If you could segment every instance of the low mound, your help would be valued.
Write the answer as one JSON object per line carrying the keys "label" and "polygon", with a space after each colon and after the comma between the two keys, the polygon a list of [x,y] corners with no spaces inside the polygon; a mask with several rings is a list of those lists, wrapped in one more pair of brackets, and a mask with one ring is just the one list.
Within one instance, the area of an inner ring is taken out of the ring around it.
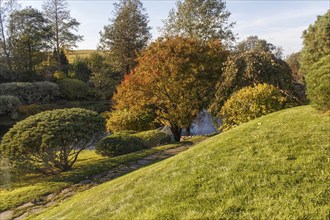
{"label": "low mound", "polygon": [[330,141],[328,135],[330,131],[330,118],[328,114],[322,113],[308,106],[304,106],[285,110],[268,115],[247,123],[202,142],[192,149],[166,160],[142,169],[79,194],[57,206],[46,211],[38,216],[32,216],[36,219],[187,219],[217,219],[221,218],[230,219],[324,219],[329,218],[330,197]]}

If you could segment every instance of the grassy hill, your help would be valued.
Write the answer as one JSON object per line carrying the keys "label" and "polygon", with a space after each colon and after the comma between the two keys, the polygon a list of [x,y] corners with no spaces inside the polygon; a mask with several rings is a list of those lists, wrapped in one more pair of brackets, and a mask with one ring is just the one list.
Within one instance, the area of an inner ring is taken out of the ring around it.
{"label": "grassy hill", "polygon": [[79,194],[57,206],[49,209],[37,216],[32,216],[33,219],[185,219],[217,219],[221,218],[240,219],[325,219],[330,217],[330,138],[330,119],[329,114],[319,112],[308,105],[274,113],[245,124],[200,143],[194,148],[176,156],[101,185]]}
{"label": "grassy hill", "polygon": [[97,52],[97,50],[74,50],[70,52],[67,55],[67,57],[69,61],[69,63],[72,63],[76,57],[82,58],[86,58],[90,56],[89,55],[95,52]]}

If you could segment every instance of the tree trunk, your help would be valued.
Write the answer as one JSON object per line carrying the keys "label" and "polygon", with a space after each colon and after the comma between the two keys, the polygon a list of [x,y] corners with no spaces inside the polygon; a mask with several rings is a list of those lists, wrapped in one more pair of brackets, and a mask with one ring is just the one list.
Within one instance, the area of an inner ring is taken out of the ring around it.
{"label": "tree trunk", "polygon": [[171,126],[170,128],[173,135],[175,141],[180,141],[181,137],[181,133],[182,129],[175,125],[176,126]]}

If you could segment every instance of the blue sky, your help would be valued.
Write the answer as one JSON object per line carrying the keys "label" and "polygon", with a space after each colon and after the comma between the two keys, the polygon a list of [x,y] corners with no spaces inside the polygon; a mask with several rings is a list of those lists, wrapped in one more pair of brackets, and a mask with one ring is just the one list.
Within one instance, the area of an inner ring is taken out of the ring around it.
{"label": "blue sky", "polygon": [[[301,37],[303,30],[307,29],[310,24],[314,23],[318,15],[323,15],[330,7],[328,0],[318,0],[303,1],[293,0],[289,1],[281,0],[274,1],[264,0],[257,0],[253,1],[247,0],[228,0],[227,3],[227,8],[231,13],[230,21],[237,22],[233,31],[238,34],[239,41],[244,39],[249,36],[256,35],[260,38],[265,39],[269,42],[277,46],[282,46],[284,50],[284,54],[287,55],[293,52],[298,52],[302,47],[302,41]],[[116,1],[106,0],[68,0],[69,8],[71,11],[71,16],[77,19],[81,24],[79,28],[79,34],[84,36],[84,41],[78,44],[78,49],[95,49],[99,41],[100,37],[99,32],[103,30],[103,26],[109,24],[109,18],[113,17],[113,3]],[[162,26],[162,20],[167,18],[170,9],[175,8],[175,0],[146,0],[142,2],[148,13],[152,29],[152,33],[154,40],[159,34],[157,28]],[[30,5],[41,10],[42,0],[20,0],[19,3],[24,7]]]}

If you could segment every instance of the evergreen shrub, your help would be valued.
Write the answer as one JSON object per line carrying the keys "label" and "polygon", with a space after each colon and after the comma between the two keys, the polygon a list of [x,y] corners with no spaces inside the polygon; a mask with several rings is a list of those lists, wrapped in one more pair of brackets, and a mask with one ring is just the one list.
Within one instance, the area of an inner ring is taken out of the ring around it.
{"label": "evergreen shrub", "polygon": [[15,115],[17,112],[18,107],[21,105],[21,102],[17,97],[8,95],[3,95],[5,96],[0,96],[0,115],[7,114],[11,114],[12,117],[15,117]]}
{"label": "evergreen shrub", "polygon": [[107,131],[116,132],[127,130],[142,131],[143,131],[156,128],[157,125],[154,120],[155,116],[151,110],[132,110],[125,109],[121,110],[115,110],[109,113],[107,117],[108,117],[107,121],[106,126]]}
{"label": "evergreen shrub", "polygon": [[108,156],[113,157],[122,155],[141,150],[147,148],[147,147],[140,138],[134,136],[125,132],[121,133],[118,133],[110,135],[101,140],[96,146],[96,153],[100,154],[104,156]]}
{"label": "evergreen shrub", "polygon": [[84,82],[80,80],[76,79],[62,79],[57,82],[60,89],[60,96],[65,99],[72,100],[79,100],[83,99],[87,97],[89,93],[89,89],[88,85]]}
{"label": "evergreen shrub", "polygon": [[42,82],[36,82],[32,83],[28,82],[18,82],[4,83],[0,84],[0,95],[10,95],[18,97],[22,103],[26,104],[39,103],[46,103],[52,100],[57,96],[59,95],[59,86],[54,83],[46,81]]}
{"label": "evergreen shrub", "polygon": [[313,104],[318,108],[322,110],[329,110],[330,108],[330,55],[327,55],[318,61],[317,63],[313,64],[306,77],[307,91],[307,96],[312,103]]}
{"label": "evergreen shrub", "polygon": [[103,139],[97,144],[96,148],[96,152],[104,156],[117,156],[137,151],[147,148],[155,147],[155,146],[167,144],[171,142],[171,137],[168,135],[158,130],[151,130],[147,131],[141,132],[128,131],[124,131],[112,134]]}
{"label": "evergreen shrub", "polygon": [[225,103],[223,107],[220,112],[220,116],[223,122],[220,130],[226,130],[264,115],[289,107],[294,106],[295,104],[294,100],[285,92],[279,89],[272,85],[264,84],[256,84],[258,85],[246,87],[234,93]]}
{"label": "evergreen shrub", "polygon": [[60,109],[49,111],[45,111],[27,118],[17,123],[4,135],[0,148],[0,157],[6,158],[10,161],[12,169],[19,171],[32,172],[39,172],[45,174],[55,174],[61,171],[70,170],[72,166],[75,162],[80,152],[88,147],[97,140],[104,130],[104,119],[94,111],[78,108]]}

